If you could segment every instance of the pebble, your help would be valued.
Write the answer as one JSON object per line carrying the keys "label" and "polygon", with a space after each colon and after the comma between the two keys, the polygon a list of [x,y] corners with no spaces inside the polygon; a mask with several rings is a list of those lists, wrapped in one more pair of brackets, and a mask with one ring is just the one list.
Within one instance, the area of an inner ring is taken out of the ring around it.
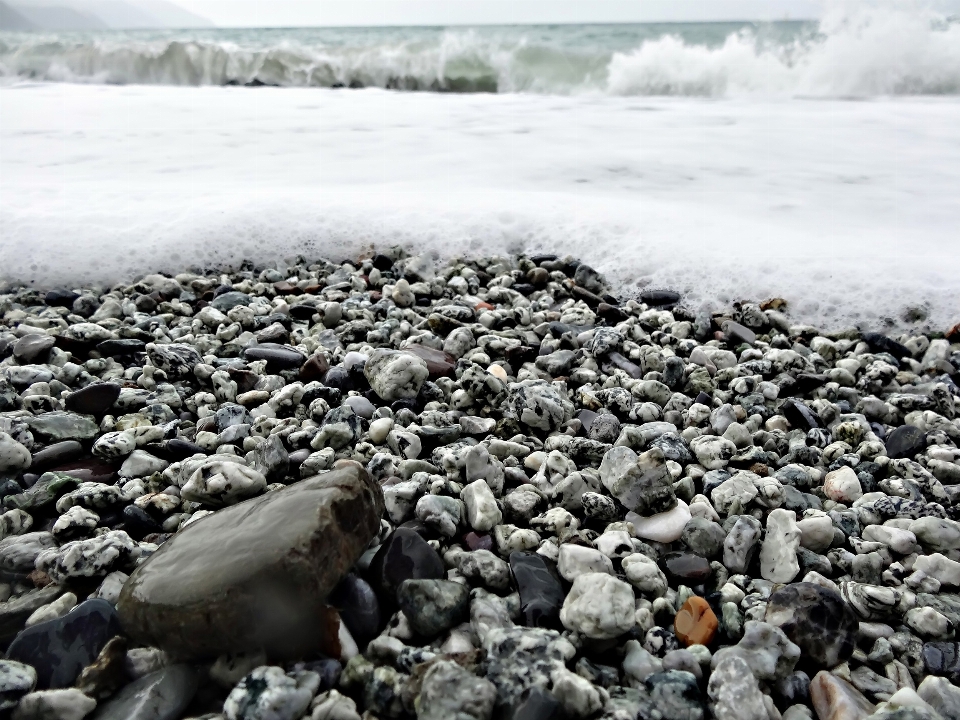
{"label": "pebble", "polygon": [[109,640],[121,632],[117,615],[112,605],[101,598],[84,601],[62,617],[37,624],[22,631],[11,644],[6,658],[30,665],[36,670],[38,689],[62,688],[71,686],[85,667],[92,663]]}
{"label": "pebble", "polygon": [[810,693],[812,704],[820,720],[860,720],[872,714],[875,706],[847,681],[827,671],[819,671],[811,682]]}
{"label": "pebble", "polygon": [[797,525],[794,512],[776,509],[770,512],[767,518],[766,530],[760,553],[761,575],[764,579],[780,583],[787,583],[793,580],[799,572],[799,563],[797,557],[797,550],[800,544],[801,533]]}
{"label": "pebble", "polygon": [[34,690],[37,680],[37,674],[32,666],[11,660],[0,660],[0,710],[8,710],[16,706],[22,697]]}
{"label": "pebble", "polygon": [[298,720],[309,706],[319,686],[320,678],[316,673],[305,671],[284,672],[282,668],[274,666],[262,666],[255,669],[241,680],[228,696],[223,706],[223,714],[226,720]]}
{"label": "pebble", "polygon": [[430,666],[424,676],[418,701],[418,720],[448,720],[453,717],[459,720],[488,720],[492,717],[497,696],[496,687],[488,680],[480,678],[464,669],[454,662],[442,660]]}
{"label": "pebble", "polygon": [[[268,646],[278,656],[297,657],[306,649],[321,647],[330,642],[323,621],[324,601],[376,534],[383,505],[380,490],[358,466],[349,465],[211,515],[181,530],[133,572],[122,593],[117,607],[125,630],[136,641],[162,649],[180,658],[210,656]],[[286,595],[265,596],[261,589],[265,580],[289,588]],[[313,547],[325,547],[322,556],[309,552]]]}
{"label": "pebble", "polygon": [[718,620],[708,602],[701,597],[693,596],[686,600],[676,615],[674,623],[675,632],[679,640],[686,645],[709,645],[715,636],[718,626]]}
{"label": "pebble", "polygon": [[14,720],[81,720],[89,715],[97,706],[96,700],[85,695],[78,690],[70,688],[68,689],[44,690],[31,693],[24,696],[20,701],[12,716]]}
{"label": "pebble", "polygon": [[690,507],[682,500],[677,499],[675,507],[670,510],[645,517],[639,515],[635,513],[627,513],[626,521],[632,524],[634,533],[639,538],[664,543],[670,543],[679,539],[691,518]]}
{"label": "pebble", "polygon": [[588,637],[598,639],[609,639],[617,637],[630,630],[634,625],[634,594],[630,585],[605,573],[587,573],[576,577],[560,611],[560,619],[565,627]]}
{"label": "pebble", "polygon": [[191,667],[184,665],[172,665],[143,676],[124,687],[121,691],[99,706],[92,720],[179,720],[196,693],[198,682],[197,674]]}
{"label": "pebble", "polygon": [[860,623],[855,613],[836,591],[812,583],[802,582],[787,585],[773,592],[767,600],[765,622],[780,628],[790,640],[800,647],[804,658],[816,663],[818,667],[830,669],[849,659],[854,652]]}

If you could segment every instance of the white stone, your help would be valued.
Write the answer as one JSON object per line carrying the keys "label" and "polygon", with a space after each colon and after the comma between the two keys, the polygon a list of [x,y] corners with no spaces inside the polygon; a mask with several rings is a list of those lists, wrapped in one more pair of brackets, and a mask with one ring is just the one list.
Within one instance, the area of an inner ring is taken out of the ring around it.
{"label": "white stone", "polygon": [[4,432],[0,432],[0,473],[14,473],[27,468],[31,465],[32,459],[30,451],[23,445],[8,434]]}
{"label": "white stone", "polygon": [[852,468],[844,466],[827,474],[824,481],[823,490],[825,495],[833,501],[850,505],[864,494],[859,479]]}
{"label": "white stone", "polygon": [[590,573],[605,573],[611,575],[615,574],[611,559],[598,550],[580,545],[568,544],[562,544],[559,549],[558,571],[563,578],[569,582],[574,582],[579,576]]}
{"label": "white stone", "polygon": [[625,519],[633,525],[635,535],[639,538],[665,543],[673,542],[679,539],[691,517],[690,509],[683,500],[678,499],[676,507],[668,511],[648,517],[642,517],[632,512],[627,513]]}
{"label": "white stone", "polygon": [[862,536],[864,540],[882,543],[898,554],[905,555],[918,551],[919,547],[915,535],[908,530],[882,525],[869,525],[863,529]]}
{"label": "white stone", "polygon": [[70,578],[79,577],[94,577],[108,574],[118,565],[124,565],[134,552],[137,546],[125,531],[108,531],[107,533],[84,540],[70,542],[58,548],[51,548],[43,551],[36,557],[35,564],[36,568],[46,573],[56,582],[62,583]]}
{"label": "white stone", "polygon": [[147,477],[157,472],[161,472],[169,466],[168,462],[156,457],[145,451],[137,449],[130,454],[121,466],[119,475],[122,477],[129,478],[134,478]]}
{"label": "white stone", "polygon": [[701,436],[693,440],[689,445],[696,456],[699,463],[709,470],[719,469],[727,465],[730,458],[736,454],[736,446],[730,441],[718,436]]}
{"label": "white stone", "polygon": [[800,545],[805,548],[819,554],[830,548],[834,538],[834,527],[832,519],[825,512],[817,510],[806,510],[802,519],[796,523],[801,534]]}
{"label": "white stone", "polygon": [[511,585],[511,578],[509,565],[503,560],[490,551],[481,549],[471,552],[463,552],[457,558],[457,563],[460,573],[465,577],[469,579],[477,578],[481,579],[484,585],[494,590],[508,590]]}
{"label": "white stone", "polygon": [[22,697],[19,704],[13,713],[13,720],[81,720],[92,712],[96,707],[96,701],[76,689],[44,690],[31,693]]}
{"label": "white stone", "polygon": [[716,720],[770,720],[757,680],[745,660],[737,656],[728,656],[713,669],[708,685],[708,693],[711,700],[713,713]]}
{"label": "white stone", "polygon": [[6,512],[0,515],[0,540],[27,532],[33,525],[33,517],[25,511],[20,509],[14,509]]}
{"label": "white stone", "polygon": [[743,514],[751,502],[756,498],[758,491],[752,479],[756,474],[745,472],[738,472],[713,489],[711,496],[712,503],[717,512],[722,516]]}
{"label": "white stone", "polygon": [[947,637],[953,628],[948,618],[932,607],[915,607],[906,612],[904,620],[907,625],[923,637],[934,639]]}
{"label": "white stone", "polygon": [[760,556],[762,577],[772,582],[789,583],[795,578],[799,571],[799,563],[797,557],[797,550],[800,544],[801,532],[797,525],[794,512],[781,509],[771,510],[767,519],[765,536],[762,543]]}
{"label": "white stone", "polygon": [[224,703],[224,715],[227,720],[298,720],[309,706],[320,684],[320,677],[315,673],[306,671],[285,673],[282,668],[274,666],[260,666],[243,678],[231,692]]}
{"label": "white stone", "polygon": [[391,418],[378,418],[370,423],[368,434],[370,439],[374,444],[380,445],[384,443],[388,435],[394,426],[394,420]]}
{"label": "white stone", "polygon": [[258,494],[266,488],[266,479],[260,472],[241,463],[224,459],[224,456],[213,456],[195,469],[181,489],[181,497],[186,500],[217,506],[233,504]]}
{"label": "white stone", "polygon": [[960,550],[960,523],[947,519],[932,517],[922,517],[910,523],[908,530],[914,534],[919,542],[931,550],[937,551]]}
{"label": "white stone", "polygon": [[454,537],[460,524],[462,506],[461,501],[447,496],[431,495],[425,495],[418,500],[415,509],[415,513],[418,519],[429,525],[446,537]]}
{"label": "white stone", "polygon": [[129,577],[126,573],[119,571],[115,571],[106,576],[94,595],[94,597],[104,599],[112,604],[116,605],[123,586]]}
{"label": "white stone", "polygon": [[668,583],[666,576],[654,560],[641,553],[634,553],[623,558],[622,565],[625,576],[630,583],[644,594],[655,598],[666,594]]}
{"label": "white stone", "polygon": [[586,679],[566,669],[558,669],[551,674],[552,686],[552,691],[565,712],[565,716],[569,718],[588,718],[596,714],[603,706],[603,699],[598,689]]}
{"label": "white stone", "polygon": [[11,660],[0,660],[0,711],[7,710],[16,706],[20,697],[32,691],[36,685],[37,677],[36,671],[32,666]]}
{"label": "white stone", "polygon": [[58,537],[69,531],[74,532],[78,529],[83,529],[85,534],[89,534],[98,525],[100,518],[96,513],[79,506],[75,506],[68,509],[61,515],[57,519],[52,528],[52,533]]}
{"label": "white stone", "polygon": [[44,622],[62,617],[77,605],[77,596],[73,593],[67,592],[54,601],[35,610],[27,619],[25,623],[25,627],[30,627],[39,623]]}
{"label": "white stone", "polygon": [[480,479],[468,484],[461,492],[461,498],[466,506],[467,521],[472,528],[479,532],[486,532],[502,522],[502,514],[493,493],[485,480]]}
{"label": "white stone", "polygon": [[430,375],[425,361],[412,353],[383,349],[377,349],[372,352],[364,367],[364,374],[376,394],[384,400],[389,402],[397,400],[415,398],[423,384]]}
{"label": "white stone", "polygon": [[357,710],[355,701],[349,697],[341,694],[336,690],[330,690],[319,695],[315,698],[311,707],[311,714],[308,720],[360,720],[361,717]]}
{"label": "white stone", "polygon": [[615,638],[629,631],[634,625],[635,606],[633,590],[630,585],[605,573],[587,573],[576,578],[560,612],[560,620],[566,628],[593,639],[610,639]]}
{"label": "white stone", "polygon": [[913,570],[921,572],[928,576],[936,578],[943,585],[960,586],[960,562],[952,560],[940,553],[935,553],[931,555],[921,555],[914,561]]}

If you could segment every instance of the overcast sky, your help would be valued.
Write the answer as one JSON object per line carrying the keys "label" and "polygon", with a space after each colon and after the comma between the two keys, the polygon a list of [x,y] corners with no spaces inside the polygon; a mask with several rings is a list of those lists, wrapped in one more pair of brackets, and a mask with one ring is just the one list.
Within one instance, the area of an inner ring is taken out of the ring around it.
{"label": "overcast sky", "polygon": [[821,0],[173,0],[183,7],[206,17],[219,26],[230,27],[247,26],[360,25],[417,25],[616,22],[654,21],[807,19],[817,17],[821,10]]}

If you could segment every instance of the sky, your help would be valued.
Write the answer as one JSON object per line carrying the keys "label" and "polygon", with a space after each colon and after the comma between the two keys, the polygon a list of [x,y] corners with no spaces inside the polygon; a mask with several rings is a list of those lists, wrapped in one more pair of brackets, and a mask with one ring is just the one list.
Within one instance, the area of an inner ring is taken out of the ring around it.
{"label": "sky", "polygon": [[669,21],[811,19],[820,15],[823,0],[175,0],[180,6],[205,17],[222,27],[276,27],[314,25],[428,25]]}

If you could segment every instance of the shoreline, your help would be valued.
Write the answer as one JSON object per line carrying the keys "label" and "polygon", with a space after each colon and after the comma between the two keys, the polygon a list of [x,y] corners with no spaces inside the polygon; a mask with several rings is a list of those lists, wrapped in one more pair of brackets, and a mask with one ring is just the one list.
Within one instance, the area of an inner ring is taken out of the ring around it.
{"label": "shoreline", "polygon": [[[0,290],[0,595],[0,628],[11,648],[0,664],[0,706],[30,716],[54,702],[71,703],[94,718],[129,717],[139,692],[162,717],[214,720],[408,718],[646,717],[655,709],[672,719],[825,720],[855,706],[859,717],[885,718],[905,707],[930,720],[960,717],[960,327],[887,335],[793,324],[778,300],[742,304],[714,314],[685,310],[679,293],[654,290],[627,300],[613,296],[606,278],[585,263],[555,255],[468,258],[443,265],[394,249],[350,263],[305,262],[285,267],[146,276],[107,288]],[[71,622],[86,628],[82,643],[63,644]]]}

